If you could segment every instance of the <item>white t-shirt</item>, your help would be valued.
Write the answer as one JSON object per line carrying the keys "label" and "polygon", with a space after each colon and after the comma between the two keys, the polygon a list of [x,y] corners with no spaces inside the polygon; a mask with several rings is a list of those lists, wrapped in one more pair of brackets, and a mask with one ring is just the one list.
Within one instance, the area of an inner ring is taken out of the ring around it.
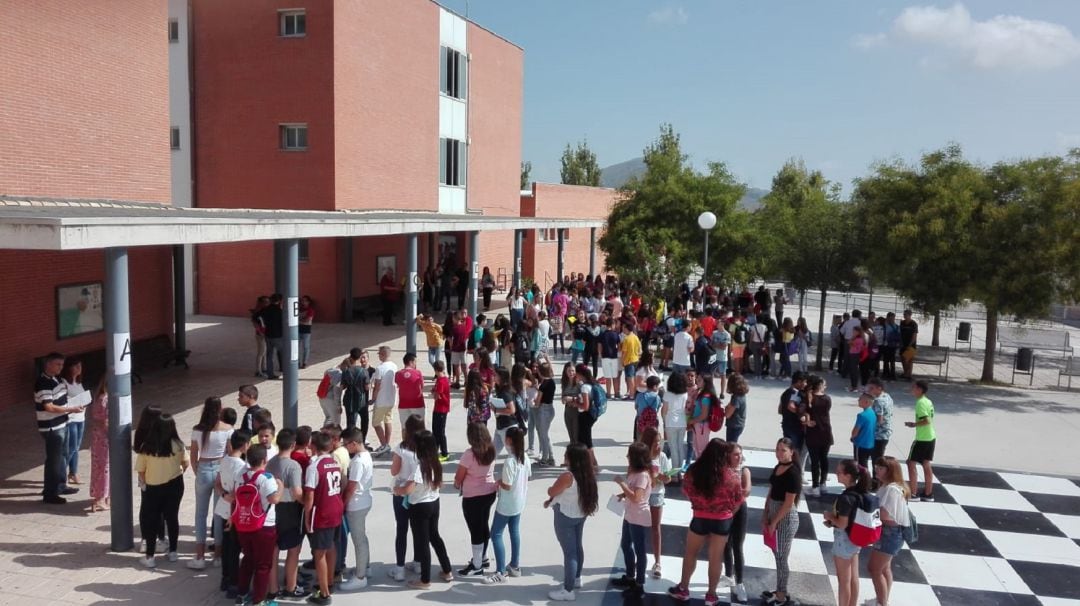
{"label": "white t-shirt", "polygon": [[[406,478],[406,480],[411,480],[415,485],[413,492],[409,494],[408,498],[409,504],[416,504],[436,501],[439,497],[439,491],[430,485],[426,484],[424,481],[420,464],[414,454],[413,460],[411,477]],[[406,469],[403,464],[402,470]]]}
{"label": "white t-shirt", "polygon": [[668,410],[663,422],[666,429],[686,429],[686,418],[685,407],[687,399],[687,394],[676,394],[669,392],[664,392],[663,401],[667,404]]}
{"label": "white t-shirt", "polygon": [[894,484],[889,484],[880,487],[878,491],[879,504],[880,508],[886,510],[890,519],[894,520],[900,526],[909,526],[909,517],[908,504],[904,498],[902,489],[898,486]]}
{"label": "white t-shirt", "polygon": [[[660,377],[655,369],[642,367],[637,370],[635,374],[635,379],[644,379],[646,382],[649,376],[654,376]],[[636,385],[636,393],[644,393],[648,391],[648,386]]]}
{"label": "white t-shirt", "polygon": [[861,326],[861,319],[852,317],[843,323],[840,329],[844,339],[849,341],[853,338],[854,334],[853,332],[855,327]]}
{"label": "white t-shirt", "polygon": [[545,319],[538,322],[537,327],[540,334],[541,344],[542,346],[548,342],[550,337],[551,330],[551,326],[549,321]]}
{"label": "white t-shirt", "polygon": [[[666,474],[670,472],[672,468],[670,460],[666,454],[661,451],[658,457],[652,460],[651,465],[654,473]],[[657,481],[652,484],[651,494],[665,494],[666,490],[666,486],[662,481]]]}
{"label": "white t-shirt", "polygon": [[496,512],[505,516],[512,516],[521,514],[526,502],[528,479],[531,473],[531,465],[529,457],[524,457],[524,463],[520,463],[512,454],[507,454],[503,464],[500,478],[502,482],[512,486],[510,491],[499,487],[496,508]]}
{"label": "white t-shirt", "polygon": [[570,518],[579,519],[586,517],[581,509],[579,499],[579,493],[576,480],[572,480],[571,485],[552,500],[552,505],[559,505],[560,509],[560,513]]}
{"label": "white t-shirt", "polygon": [[393,477],[393,482],[394,486],[402,486],[413,478],[414,472],[418,465],[418,461],[414,452],[396,445],[392,452],[401,459],[401,466],[397,475]]}
{"label": "white t-shirt", "polygon": [[[67,397],[66,406],[70,407],[79,406],[87,407],[91,404],[92,398],[92,393],[85,389],[81,383],[68,383],[65,379],[63,382],[67,389]],[[80,412],[73,412],[68,414],[68,422],[85,422],[85,411]]]}
{"label": "white t-shirt", "polygon": [[348,480],[358,484],[350,500],[346,505],[346,511],[357,511],[370,509],[372,505],[373,461],[370,452],[365,451],[355,454],[350,461],[348,472]]}
{"label": "white t-shirt", "polygon": [[226,455],[226,447],[234,430],[230,427],[229,429],[209,432],[209,435],[204,446],[203,441],[203,432],[193,428],[191,436],[191,441],[199,445],[199,460],[214,459],[218,459]]}
{"label": "white t-shirt", "polygon": [[523,296],[518,295],[511,300],[510,305],[510,309],[515,310],[523,310],[526,302]]}
{"label": "white t-shirt", "polygon": [[691,366],[691,359],[690,348],[693,342],[693,338],[686,330],[678,332],[674,337],[673,354],[672,360],[673,364],[684,366]]}
{"label": "white t-shirt", "polygon": [[396,385],[394,381],[397,366],[393,362],[389,360],[378,365],[372,378],[374,381],[379,383],[379,388],[378,395],[372,404],[376,407],[393,407],[396,402]]}
{"label": "white t-shirt", "polygon": [[[221,462],[218,474],[219,480],[223,490],[227,494],[233,493],[240,480],[240,476],[249,469],[247,463],[238,457],[226,456]],[[232,504],[223,499],[219,499],[213,513],[219,517],[227,519],[231,516]]]}

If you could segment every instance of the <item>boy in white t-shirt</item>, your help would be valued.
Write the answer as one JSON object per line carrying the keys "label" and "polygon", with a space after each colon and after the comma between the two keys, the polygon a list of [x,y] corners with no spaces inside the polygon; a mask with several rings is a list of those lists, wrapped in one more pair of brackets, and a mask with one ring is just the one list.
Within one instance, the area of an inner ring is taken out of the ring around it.
{"label": "boy in white t-shirt", "polygon": [[221,562],[222,572],[221,589],[226,592],[226,596],[231,599],[236,597],[237,589],[240,551],[236,532],[232,527],[230,519],[232,508],[232,495],[242,474],[249,469],[243,458],[251,444],[251,435],[246,429],[235,430],[230,439],[227,456],[222,459],[215,483],[215,490],[219,497],[214,509],[214,514],[224,528]]}
{"label": "boy in white t-shirt", "polygon": [[367,588],[370,552],[366,529],[366,518],[372,506],[373,460],[370,452],[365,449],[360,429],[354,427],[343,431],[342,438],[345,447],[351,456],[348,468],[348,481],[343,497],[350,536],[353,542],[356,560],[352,578],[345,575],[345,579],[339,584],[339,589],[347,591]]}

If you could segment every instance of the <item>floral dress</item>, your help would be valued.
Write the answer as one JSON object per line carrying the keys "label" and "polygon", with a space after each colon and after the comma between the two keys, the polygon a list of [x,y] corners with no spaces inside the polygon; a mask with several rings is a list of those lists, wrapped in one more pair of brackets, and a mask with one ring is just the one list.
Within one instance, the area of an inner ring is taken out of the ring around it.
{"label": "floral dress", "polygon": [[97,500],[109,497],[109,456],[108,433],[108,394],[101,393],[95,398],[88,410],[91,421],[90,435],[91,467],[90,494],[92,499]]}

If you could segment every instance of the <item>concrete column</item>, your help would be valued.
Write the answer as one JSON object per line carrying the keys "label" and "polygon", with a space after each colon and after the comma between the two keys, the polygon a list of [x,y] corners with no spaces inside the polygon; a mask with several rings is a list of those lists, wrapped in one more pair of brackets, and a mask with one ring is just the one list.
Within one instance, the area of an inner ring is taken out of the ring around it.
{"label": "concrete column", "polygon": [[596,228],[590,228],[590,242],[589,251],[590,249],[589,273],[594,279],[597,271],[596,266]]}
{"label": "concrete column", "polygon": [[418,269],[418,235],[414,233],[407,235],[407,262],[405,314],[406,347],[407,353],[416,354],[416,322],[419,278]]}
{"label": "concrete column", "polygon": [[280,273],[283,283],[284,304],[282,318],[282,335],[288,344],[284,353],[282,394],[283,420],[285,427],[294,428],[298,427],[299,336],[299,312],[298,260],[299,242],[295,239],[280,242],[282,266]]}
{"label": "concrete column", "polygon": [[557,283],[561,282],[564,275],[565,240],[564,235],[564,230],[561,228],[557,228],[557,274],[554,281]]}
{"label": "concrete column", "polygon": [[479,231],[469,231],[470,265],[470,273],[467,306],[468,304],[468,313],[473,319],[477,315],[478,299],[479,269]]}
{"label": "concrete column", "polygon": [[285,269],[285,265],[283,241],[274,240],[273,243],[274,250],[273,254],[274,270],[274,292],[284,294],[286,286],[286,278],[284,274]]}
{"label": "concrete column", "polygon": [[353,237],[344,237],[342,244],[342,277],[344,304],[343,309],[344,316],[343,321],[348,323],[353,321],[354,314],[353,295],[353,285],[352,281],[353,273]]}
{"label": "concrete column", "polygon": [[524,230],[517,229],[514,234],[514,257],[512,287],[520,289],[521,284],[521,278],[522,262],[523,246]]}
{"label": "concrete column", "polygon": [[131,382],[132,363],[129,313],[128,260],[126,248],[109,248],[105,250],[104,307],[104,327],[106,335],[106,357],[108,369],[108,401],[111,511],[111,549],[118,552],[129,551],[133,546],[132,461],[131,439],[132,423]]}
{"label": "concrete column", "polygon": [[172,248],[173,272],[174,338],[174,348],[178,354],[186,350],[186,291],[185,246],[175,244]]}

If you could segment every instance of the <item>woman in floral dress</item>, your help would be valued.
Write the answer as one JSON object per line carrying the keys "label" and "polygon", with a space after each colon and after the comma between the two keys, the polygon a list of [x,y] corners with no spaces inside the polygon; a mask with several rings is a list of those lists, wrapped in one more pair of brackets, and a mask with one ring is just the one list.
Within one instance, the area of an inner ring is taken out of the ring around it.
{"label": "woman in floral dress", "polygon": [[109,479],[108,411],[108,395],[106,387],[106,379],[103,378],[94,395],[91,405],[87,410],[91,425],[90,429],[91,471],[90,494],[92,499],[91,512],[109,510],[110,502]]}

